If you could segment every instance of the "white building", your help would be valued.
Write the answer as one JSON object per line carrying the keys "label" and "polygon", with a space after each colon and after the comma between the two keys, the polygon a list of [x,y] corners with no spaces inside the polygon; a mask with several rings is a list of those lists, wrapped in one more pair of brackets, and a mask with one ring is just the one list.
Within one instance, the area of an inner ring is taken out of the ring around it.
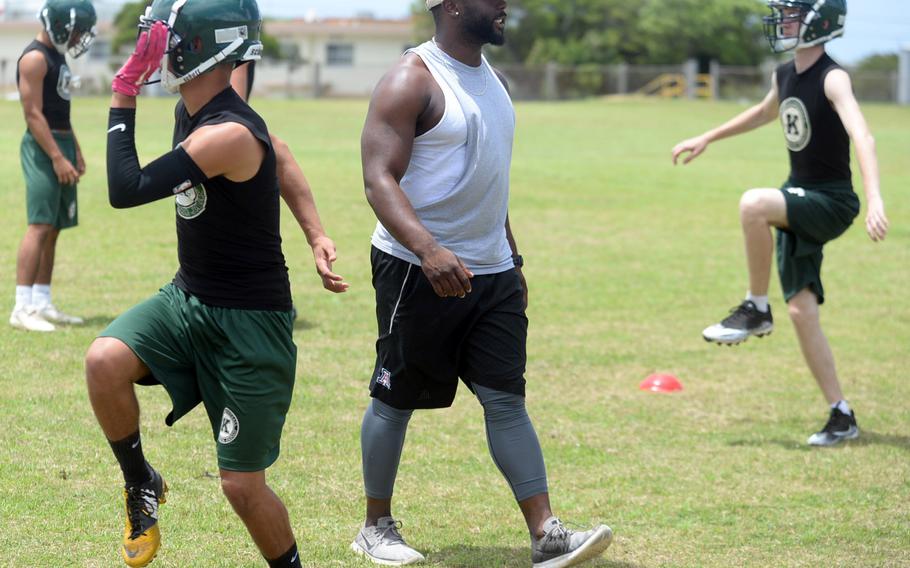
{"label": "white building", "polygon": [[[287,96],[365,97],[369,95],[377,81],[411,44],[413,28],[410,20],[329,19],[325,20],[281,20],[267,21],[263,28],[278,40],[287,59],[275,61],[265,60],[257,65],[254,92],[257,96]],[[107,18],[98,22],[98,35],[89,53],[76,60],[68,60],[73,73],[81,78],[81,86],[74,92],[87,94],[107,92],[112,76],[122,59],[110,53],[111,23]],[[6,21],[0,20],[0,96],[16,93],[15,67],[22,50],[42,29],[33,11],[29,17]],[[29,0],[16,0],[20,16],[26,13],[23,7]]]}
{"label": "white building", "polygon": [[[78,59],[66,58],[74,76],[79,77],[79,81],[74,86],[74,93],[95,93],[106,91],[109,87],[113,72],[109,61],[110,51],[109,39],[111,30],[109,22],[98,22],[98,36],[90,51]],[[42,28],[41,24],[35,17],[26,20],[0,21],[0,97],[16,93],[16,65],[23,50],[38,34]]]}
{"label": "white building", "polygon": [[257,66],[254,94],[288,93],[300,96],[359,97],[369,96],[376,83],[405,50],[413,45],[413,26],[410,20],[346,19],[327,19],[323,20],[286,20],[266,21],[264,28],[268,34],[278,39],[284,54],[291,56],[289,60],[277,62],[266,61]]}

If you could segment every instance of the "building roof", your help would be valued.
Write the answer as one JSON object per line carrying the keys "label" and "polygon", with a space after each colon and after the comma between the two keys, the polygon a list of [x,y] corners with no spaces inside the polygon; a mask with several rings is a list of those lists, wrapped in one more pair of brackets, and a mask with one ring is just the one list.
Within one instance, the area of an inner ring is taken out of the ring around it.
{"label": "building roof", "polygon": [[[42,24],[36,19],[30,20],[0,21],[0,33],[33,33],[37,34],[42,28]],[[98,21],[95,28],[100,32],[107,32],[111,30],[112,26],[110,21]]]}
{"label": "building roof", "polygon": [[404,38],[409,39],[413,33],[413,23],[411,19],[390,20],[351,18],[334,18],[309,21],[304,19],[282,20],[266,20],[263,27],[269,34],[277,36],[302,36],[342,34],[346,36],[354,36]]}

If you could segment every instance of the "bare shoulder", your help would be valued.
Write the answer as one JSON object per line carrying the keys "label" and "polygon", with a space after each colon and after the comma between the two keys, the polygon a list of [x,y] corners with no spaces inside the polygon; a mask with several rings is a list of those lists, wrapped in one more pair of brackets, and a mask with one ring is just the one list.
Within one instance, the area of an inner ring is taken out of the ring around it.
{"label": "bare shoulder", "polygon": [[403,56],[383,77],[379,82],[373,97],[375,102],[378,94],[384,97],[392,96],[398,101],[425,98],[433,81],[432,75],[423,60],[415,54],[410,53]]}
{"label": "bare shoulder", "polygon": [[434,88],[439,89],[431,73],[422,59],[415,54],[410,53],[403,56],[383,77],[376,86],[371,99],[367,123],[391,123],[412,124],[427,111],[433,99]]}
{"label": "bare shoulder", "polygon": [[[258,140],[246,126],[236,122],[227,122],[218,124],[203,126],[193,131],[182,144],[187,151],[193,146],[217,149],[219,151],[229,150],[239,145],[257,144]],[[238,151],[234,150],[229,153]]]}
{"label": "bare shoulder", "polygon": [[20,59],[18,65],[20,76],[29,80],[36,79],[42,79],[47,71],[47,63],[42,53],[36,49],[23,55]]}
{"label": "bare shoulder", "polygon": [[192,132],[181,144],[183,148],[202,171],[209,177],[224,175],[232,179],[239,174],[240,180],[249,179],[258,169],[266,152],[263,145],[246,126],[235,122],[226,122],[219,124],[203,126]]}
{"label": "bare shoulder", "polygon": [[826,87],[830,83],[836,85],[851,85],[851,79],[848,72],[844,68],[837,67],[829,71],[825,77],[825,83]]}
{"label": "bare shoulder", "polygon": [[846,70],[839,68],[835,68],[828,72],[824,79],[824,89],[826,97],[830,100],[835,101],[843,99],[846,97],[853,98],[853,94],[852,83],[849,75]]}

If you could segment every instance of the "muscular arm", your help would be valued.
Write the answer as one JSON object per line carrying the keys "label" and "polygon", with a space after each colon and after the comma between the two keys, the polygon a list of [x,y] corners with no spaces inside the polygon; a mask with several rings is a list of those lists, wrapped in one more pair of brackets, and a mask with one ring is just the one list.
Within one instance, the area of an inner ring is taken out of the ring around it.
{"label": "muscular arm", "polygon": [[866,229],[872,241],[878,241],[885,238],[888,228],[888,221],[884,212],[884,207],[880,192],[878,166],[874,139],[870,131],[853,93],[849,76],[844,70],[836,69],[829,72],[824,81],[825,94],[832,104],[854,144],[857,158],[861,170],[867,206]]}
{"label": "muscular arm", "polygon": [[719,126],[696,137],[685,140],[676,145],[672,151],[672,159],[675,166],[683,153],[690,153],[683,159],[683,164],[687,164],[695,158],[702,154],[710,143],[719,140],[753,130],[776,119],[778,114],[778,94],[775,74],[772,78],[772,88],[761,102],[753,106]]}
{"label": "muscular arm", "polygon": [[69,185],[77,182],[80,174],[75,167],[62,153],[54,139],[46,119],[43,114],[43,81],[47,71],[47,64],[42,54],[37,51],[31,51],[23,56],[19,62],[19,92],[27,127],[38,144],[51,160],[58,180],[62,184]]}
{"label": "muscular arm", "polygon": [[399,183],[409,164],[416,134],[417,124],[423,114],[427,111],[431,101],[431,76],[428,70],[417,65],[402,63],[389,72],[379,83],[373,95],[362,135],[362,156],[365,190],[368,201],[380,221],[398,241],[420,259],[422,269],[439,296],[463,296],[471,291],[470,279],[473,275],[453,253],[441,246],[421,222]]}
{"label": "muscular arm", "polygon": [[112,205],[118,208],[137,206],[184,191],[212,177],[223,176],[233,181],[244,181],[253,177],[259,169],[265,154],[265,148],[245,126],[229,122],[200,128],[194,132],[175,149],[153,161],[144,168],[140,168],[135,145],[135,98],[114,92],[112,100],[109,121],[107,159],[109,198]]}
{"label": "muscular arm", "polygon": [[346,291],[348,286],[342,277],[332,272],[332,263],[337,259],[335,245],[326,234],[321,222],[309,184],[303,172],[286,143],[272,134],[271,139],[277,158],[277,174],[282,197],[300,225],[313,252],[317,272],[321,278],[325,289],[338,293]]}

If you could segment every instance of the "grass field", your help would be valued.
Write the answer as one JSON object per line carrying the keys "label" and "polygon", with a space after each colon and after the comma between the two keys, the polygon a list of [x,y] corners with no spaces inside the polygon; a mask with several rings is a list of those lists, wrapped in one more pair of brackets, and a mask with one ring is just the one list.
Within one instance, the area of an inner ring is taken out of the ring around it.
{"label": "grass field", "polygon": [[[821,313],[848,397],[857,411],[863,437],[842,448],[818,451],[805,446],[806,437],[825,422],[827,408],[804,364],[775,281],[771,293],[779,324],[773,336],[731,349],[705,344],[699,332],[739,301],[746,287],[737,205],[744,188],[779,186],[787,172],[783,141],[776,126],[718,144],[685,169],[670,166],[669,148],[742,109],[733,103],[587,101],[575,104],[519,104],[512,191],[511,223],[524,256],[531,294],[527,404],[544,446],[554,507],[563,518],[583,525],[599,520],[614,527],[616,541],[598,567],[910,566],[910,312],[906,295],[910,271],[910,108],[868,105],[864,110],[877,139],[885,199],[892,230],[884,244],[872,244],[859,222],[827,249],[824,274],[828,301]],[[53,292],[60,308],[86,317],[87,325],[45,335],[21,333],[0,324],[0,567],[118,566],[121,519],[120,472],[87,404],[82,357],[95,335],[112,319],[171,279],[177,267],[173,207],[169,201],[119,212],[107,206],[104,159],[106,100],[75,100],[74,121],[90,169],[80,185],[80,227],[61,236]],[[298,383],[278,462],[270,471],[269,482],[285,500],[307,567],[366,566],[346,549],[362,519],[359,429],[373,363],[374,319],[368,257],[374,218],[363,197],[358,146],[366,101],[320,102],[254,101],[277,134],[289,141],[314,186],[323,221],[340,249],[336,269],[352,283],[350,293],[337,297],[321,290],[304,237],[285,213],[284,232],[298,319]],[[428,567],[529,566],[527,533],[506,485],[487,454],[481,407],[463,389],[451,410],[415,414],[400,469],[395,508],[409,542],[428,556]],[[168,429],[163,422],[169,400],[161,388],[140,389],[145,453],[172,487],[161,521],[164,544],[154,567],[252,567],[265,565],[220,491],[211,433],[202,408]],[[24,200],[17,150],[24,125],[16,102],[0,102],[0,274],[12,306],[16,249],[25,227]],[[168,150],[173,101],[141,100],[139,127],[144,162]],[[637,384],[651,372],[674,372],[686,389],[670,396],[638,391]]]}

